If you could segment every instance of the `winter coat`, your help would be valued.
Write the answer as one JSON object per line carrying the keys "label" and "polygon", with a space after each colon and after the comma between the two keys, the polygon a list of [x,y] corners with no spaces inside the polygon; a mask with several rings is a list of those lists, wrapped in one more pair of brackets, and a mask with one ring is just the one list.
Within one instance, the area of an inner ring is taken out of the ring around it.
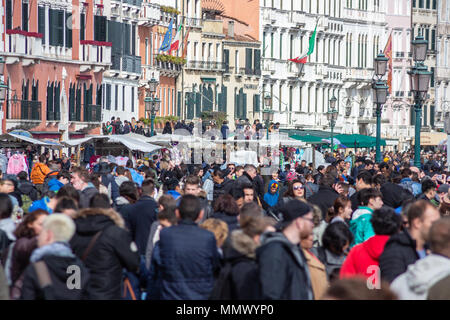
{"label": "winter coat", "polygon": [[258,244],[241,230],[232,231],[230,238],[230,248],[227,256],[224,262],[224,266],[221,270],[228,270],[227,266],[230,268],[229,273],[228,283],[226,284],[216,282],[216,285],[228,285],[230,290],[229,297],[222,297],[223,299],[240,300],[259,300],[261,291],[258,276],[258,266],[256,262],[256,251]]}
{"label": "winter coat", "polygon": [[213,201],[214,199],[214,183],[212,179],[206,179],[203,183],[202,189],[206,192],[207,196],[207,200],[209,201]]}
{"label": "winter coat", "polygon": [[[79,258],[75,257],[62,257],[50,254],[44,256],[39,260],[44,262],[48,270],[51,280],[51,286],[42,289],[33,263],[30,264],[25,271],[21,296],[21,299],[26,300],[40,300],[44,299],[49,300],[79,300],[87,298],[88,285],[90,280],[91,280],[89,272]],[[68,272],[70,266],[77,266],[79,269],[80,279],[79,288],[69,288],[68,283],[72,283],[69,278],[75,273],[72,272]]]}
{"label": "winter coat", "polygon": [[314,194],[318,192],[319,188],[320,187],[316,184],[311,182],[307,182],[305,185],[305,195],[307,199],[313,195]]}
{"label": "winter coat", "polygon": [[391,283],[390,287],[393,292],[396,293],[400,300],[426,300],[428,293],[428,289],[440,280],[450,275],[450,258],[436,254],[431,254],[413,264],[408,266],[407,271],[399,276]]}
{"label": "winter coat", "polygon": [[161,297],[165,300],[199,300],[208,298],[213,288],[214,280],[213,275],[219,265],[219,255],[214,234],[211,232],[200,228],[193,222],[185,220],[181,220],[177,225],[165,228],[160,233],[159,250],[161,265]]}
{"label": "winter coat", "polygon": [[9,294],[8,285],[4,270],[2,265],[0,263],[0,300],[9,300]]}
{"label": "winter coat", "polygon": [[349,226],[350,230],[354,236],[354,240],[350,247],[352,247],[365,241],[371,237],[375,235],[371,222],[371,219],[373,211],[370,207],[359,207],[353,214]]}
{"label": "winter coat", "polygon": [[44,180],[48,173],[52,172],[51,171],[46,164],[38,162],[33,166],[30,176],[31,180],[35,185],[38,184],[43,184]]}
{"label": "winter coat", "polygon": [[259,268],[259,279],[261,286],[261,299],[266,300],[313,300],[313,295],[309,271],[304,255],[299,245],[293,244],[281,233],[274,232],[264,234],[261,240],[261,245],[256,251]]}
{"label": "winter coat", "polygon": [[232,216],[225,214],[227,213],[220,212],[216,212],[212,214],[211,218],[213,218],[218,219],[227,223],[228,229],[228,235],[232,235],[231,234],[234,230],[239,229],[239,222],[237,218],[237,216]]}
{"label": "winter coat", "polygon": [[90,207],[90,201],[95,195],[99,193],[97,189],[90,183],[89,184],[89,185],[81,191],[79,191],[80,196],[80,200],[79,204],[81,209]]}
{"label": "winter coat", "polygon": [[49,181],[48,182],[48,189],[51,191],[58,192],[60,188],[64,186],[64,184],[56,179],[57,178],[54,178]]}
{"label": "winter coat", "polygon": [[13,154],[8,161],[7,174],[17,175],[17,174],[22,171],[26,171],[27,173],[27,165],[23,155],[17,154]]}
{"label": "winter coat", "polygon": [[339,196],[339,194],[332,188],[327,186],[321,185],[320,185],[318,191],[310,197],[306,199],[310,202],[310,203],[319,206],[322,212],[322,218],[325,218],[327,215],[328,209],[332,207],[335,201]]}
{"label": "winter coat", "polygon": [[422,193],[422,188],[420,183],[412,181],[412,179],[410,178],[403,178],[400,183],[399,186],[407,190],[415,196],[413,197],[416,197]]}
{"label": "winter coat", "polygon": [[158,206],[155,200],[151,196],[144,195],[134,204],[123,207],[122,214],[125,218],[126,225],[130,232],[132,240],[137,244],[139,255],[145,255],[146,251],[146,248],[149,236],[150,228],[153,222],[157,220],[157,212]]}
{"label": "winter coat", "polygon": [[213,196],[213,201],[216,201],[221,195],[225,194],[229,194],[234,186],[236,185],[234,181],[227,178],[220,184],[214,183]]}
{"label": "winter coat", "polygon": [[326,269],[323,263],[313,254],[309,251],[303,248],[303,252],[305,256],[309,270],[311,279],[311,284],[314,295],[314,299],[317,300],[321,299],[324,294],[328,288],[329,284],[327,278]]}
{"label": "winter coat", "polygon": [[[244,172],[242,176],[238,177],[235,181],[235,183],[234,187],[239,188],[241,188],[241,190],[244,185],[252,185],[253,187],[253,181],[251,177],[249,176],[247,172]],[[256,195],[256,192],[255,193]]]}
{"label": "winter coat", "polygon": [[384,205],[388,206],[395,209],[402,206],[403,201],[409,198],[413,198],[413,195],[406,189],[400,186],[390,182],[387,182],[381,186],[380,192],[381,190]]}
{"label": "winter coat", "polygon": [[15,241],[16,239],[17,238],[13,234],[16,228],[16,225],[12,218],[6,218],[8,219],[4,219],[0,220],[0,230],[4,230],[8,237],[11,241]]}
{"label": "winter coat", "polygon": [[353,277],[351,276],[360,275],[368,278],[373,275],[373,270],[368,267],[379,265],[379,259],[389,238],[389,235],[376,235],[353,247],[350,251],[340,271],[340,278]]}
{"label": "winter coat", "polygon": [[328,281],[333,280],[333,277],[339,274],[340,269],[346,258],[346,254],[337,255],[328,250],[323,247],[313,247],[310,251],[325,265],[327,277]]}
{"label": "winter coat", "polygon": [[37,237],[28,238],[23,237],[18,239],[12,248],[11,265],[10,273],[11,277],[11,281],[13,284],[18,280],[25,270],[29,264],[29,260],[32,253],[37,247]]}
{"label": "winter coat", "polygon": [[[264,196],[264,200],[270,207],[274,206],[278,203],[279,193],[279,184],[277,181],[273,180],[272,179],[269,183],[268,187],[268,191]],[[275,193],[271,193],[271,188],[273,184],[277,184],[278,185],[277,190]]]}
{"label": "winter coat", "polygon": [[37,190],[31,182],[24,180],[20,180],[18,184],[18,190],[22,195],[26,195],[29,196],[32,201],[36,201],[38,199],[38,195]]}
{"label": "winter coat", "polygon": [[121,289],[122,271],[125,267],[128,271],[135,272],[139,269],[139,258],[136,245],[132,242],[130,234],[125,228],[124,221],[117,212],[112,209],[88,209],[80,210],[74,220],[76,227],[76,232],[70,242],[74,253],[79,257],[83,256],[94,235],[101,231],[101,234],[84,262],[91,274],[91,279],[88,285],[88,290],[90,299],[110,300],[115,299],[120,299],[121,295]]}
{"label": "winter coat", "polygon": [[390,237],[385,246],[382,254],[379,259],[379,263],[382,279],[391,283],[395,278],[407,270],[408,265],[413,264],[420,258],[416,250],[416,241],[412,239],[408,231],[406,229],[401,232]]}
{"label": "winter coat", "polygon": [[148,268],[149,270],[151,261],[152,255],[155,245],[153,242],[156,233],[160,224],[158,220],[156,220],[151,225],[148,239],[146,249],[145,258],[147,270]]}

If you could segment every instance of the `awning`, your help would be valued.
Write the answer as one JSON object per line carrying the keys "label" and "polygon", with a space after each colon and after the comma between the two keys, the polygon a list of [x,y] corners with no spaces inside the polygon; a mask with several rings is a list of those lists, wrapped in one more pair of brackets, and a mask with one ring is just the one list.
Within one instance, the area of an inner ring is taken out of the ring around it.
{"label": "awning", "polygon": [[160,149],[163,147],[158,146],[148,143],[132,138],[119,135],[110,135],[112,136],[108,136],[109,143],[110,142],[114,142],[121,143],[127,147],[128,149],[137,151],[146,152],[152,152]]}
{"label": "awning", "polygon": [[57,142],[53,141],[43,141],[23,135],[19,134],[12,133],[8,133],[8,135],[14,138],[21,140],[37,145],[46,146],[50,146],[59,148],[63,146]]}
{"label": "awning", "polygon": [[[349,148],[371,148],[376,146],[376,137],[367,136],[359,134],[350,134],[352,135],[344,134],[340,134],[335,136],[341,143]],[[382,146],[386,146],[386,141],[383,139],[380,140],[380,145]]]}

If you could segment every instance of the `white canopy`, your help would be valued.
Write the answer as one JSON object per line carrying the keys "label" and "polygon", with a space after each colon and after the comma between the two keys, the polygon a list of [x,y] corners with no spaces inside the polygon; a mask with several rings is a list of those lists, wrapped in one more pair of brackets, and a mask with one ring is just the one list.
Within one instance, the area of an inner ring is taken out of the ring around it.
{"label": "white canopy", "polygon": [[37,139],[22,135],[18,134],[10,133],[8,133],[8,135],[17,139],[18,139],[29,142],[36,145],[46,146],[61,147],[61,146],[59,143],[51,141],[42,141]]}
{"label": "white canopy", "polygon": [[131,150],[135,150],[143,152],[153,152],[153,151],[161,149],[161,147],[133,138],[120,135],[110,135],[112,136],[108,136],[108,138],[110,142],[114,142],[121,143]]}

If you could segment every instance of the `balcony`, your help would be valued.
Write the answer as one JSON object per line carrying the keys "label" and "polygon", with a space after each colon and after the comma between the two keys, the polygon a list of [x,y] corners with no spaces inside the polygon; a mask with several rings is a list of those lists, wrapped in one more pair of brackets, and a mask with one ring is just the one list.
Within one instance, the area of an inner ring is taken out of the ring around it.
{"label": "balcony", "polygon": [[[25,55],[34,56],[42,56],[42,34],[32,32],[28,32],[20,30],[7,30],[5,38],[6,42],[5,44],[6,54],[10,53],[13,55],[21,56]],[[27,57],[23,57],[24,59]]]}
{"label": "balcony", "polygon": [[343,17],[344,19],[348,19],[360,21],[365,21],[378,23],[382,24],[386,24],[385,17],[385,13],[378,12],[374,11],[368,11],[356,9],[347,8],[343,8]]}
{"label": "balcony", "polygon": [[132,73],[141,74],[141,57],[139,56],[125,55],[122,58],[122,66],[121,70],[125,72]]}
{"label": "balcony", "polygon": [[161,26],[168,27],[169,25],[173,18],[173,26],[176,26],[177,24],[177,16],[173,14],[165,12],[160,11],[160,14],[159,23]]}
{"label": "balcony", "polygon": [[155,66],[159,71],[161,76],[174,77],[175,77],[180,73],[182,69],[182,65],[178,64],[175,64],[171,62],[167,62],[159,61],[155,60]]}
{"label": "balcony", "polygon": [[186,17],[188,18],[185,18],[186,27],[198,28],[202,28],[203,26],[203,20],[198,18]]}
{"label": "balcony", "polygon": [[289,22],[295,24],[297,28],[305,27],[306,23],[306,15],[304,12],[296,11],[291,11],[290,14],[289,18]]}
{"label": "balcony", "polygon": [[124,4],[127,4],[131,6],[141,7],[143,0],[122,0],[123,5]]}
{"label": "balcony", "polygon": [[41,101],[34,101],[20,100],[19,103],[13,104],[10,105],[7,111],[7,119],[18,120],[22,120],[41,121]]}
{"label": "balcony", "polygon": [[161,13],[160,6],[152,3],[145,2],[143,7],[140,13],[139,23],[138,24],[139,26],[150,27],[158,24],[161,18]]}
{"label": "balcony", "polygon": [[84,108],[84,122],[101,122],[101,106],[99,105],[85,105]]}
{"label": "balcony", "polygon": [[[80,42],[80,57],[81,61],[87,62],[89,64],[97,64],[105,66],[111,64],[111,42],[102,42],[96,41],[84,40]],[[95,70],[95,72],[101,71],[101,66],[100,69]],[[88,70],[82,70],[83,73]]]}
{"label": "balcony", "polygon": [[347,68],[347,71],[344,80],[349,81],[353,81],[357,82],[362,81],[366,82],[369,81],[369,83],[372,79],[373,71],[373,69],[367,68],[357,68],[353,67],[351,68]]}
{"label": "balcony", "polygon": [[200,70],[217,71],[225,71],[225,65],[223,62],[211,61],[188,61],[186,67],[186,69]]}
{"label": "balcony", "polygon": [[395,52],[395,58],[404,58],[405,56],[405,52]]}

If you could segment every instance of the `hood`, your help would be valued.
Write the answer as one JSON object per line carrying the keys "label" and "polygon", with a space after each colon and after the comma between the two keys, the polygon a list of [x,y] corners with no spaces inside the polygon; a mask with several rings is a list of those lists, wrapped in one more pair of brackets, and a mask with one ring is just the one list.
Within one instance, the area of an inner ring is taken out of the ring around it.
{"label": "hood", "polygon": [[231,244],[234,249],[241,254],[249,258],[254,259],[256,258],[256,250],[258,246],[251,237],[247,235],[241,230],[236,230],[232,232],[231,237]]}
{"label": "hood", "polygon": [[267,232],[262,234],[260,240],[261,244],[261,248],[262,247],[270,243],[275,241],[279,241],[285,244],[290,247],[294,246],[284,235],[283,233],[279,232]]}
{"label": "hood", "polygon": [[382,253],[384,249],[386,243],[389,239],[390,236],[386,235],[376,235],[363,242],[362,245],[366,250],[370,257],[374,260],[378,260]]}
{"label": "hood", "polygon": [[18,189],[21,193],[26,194],[28,195],[32,190],[34,188],[32,183],[28,181],[19,181],[18,185]]}
{"label": "hood", "polygon": [[357,219],[363,215],[368,214],[372,214],[372,212],[366,208],[365,207],[361,207],[355,211],[352,216],[352,221],[356,220]]}
{"label": "hood", "polygon": [[275,194],[278,194],[279,192],[280,186],[278,182],[274,180],[272,180],[269,182],[268,189],[268,193],[271,194],[271,188],[273,184],[277,184],[278,186],[277,190]]}
{"label": "hood", "polygon": [[115,225],[119,227],[124,228],[125,224],[123,218],[113,209],[87,208],[79,211],[74,218],[76,225],[76,229],[78,234],[93,234],[110,226]]}
{"label": "hood", "polygon": [[52,276],[57,278],[59,283],[67,283],[68,275],[68,266],[75,265],[79,266],[81,270],[80,271],[81,278],[80,283],[81,288],[85,288],[87,285],[89,277],[89,271],[84,265],[79,258],[75,257],[62,257],[51,255],[47,255],[42,258],[46,265],[49,270],[49,272]]}
{"label": "hood", "polygon": [[64,184],[62,183],[56,179],[51,179],[48,183],[49,190],[54,191],[58,191]]}
{"label": "hood", "polygon": [[129,180],[127,177],[123,176],[117,176],[115,179],[115,181],[120,188],[120,186],[121,184],[126,181],[130,181]]}
{"label": "hood", "polygon": [[[432,254],[419,260],[414,264],[409,266],[407,270],[403,276],[403,281],[407,283],[408,289],[418,295],[426,294],[431,285],[450,274],[450,259],[440,255]],[[400,277],[398,281],[402,280]]]}
{"label": "hood", "polygon": [[127,199],[122,196],[118,196],[120,197],[117,197],[115,201],[116,205],[125,205],[130,203]]}

